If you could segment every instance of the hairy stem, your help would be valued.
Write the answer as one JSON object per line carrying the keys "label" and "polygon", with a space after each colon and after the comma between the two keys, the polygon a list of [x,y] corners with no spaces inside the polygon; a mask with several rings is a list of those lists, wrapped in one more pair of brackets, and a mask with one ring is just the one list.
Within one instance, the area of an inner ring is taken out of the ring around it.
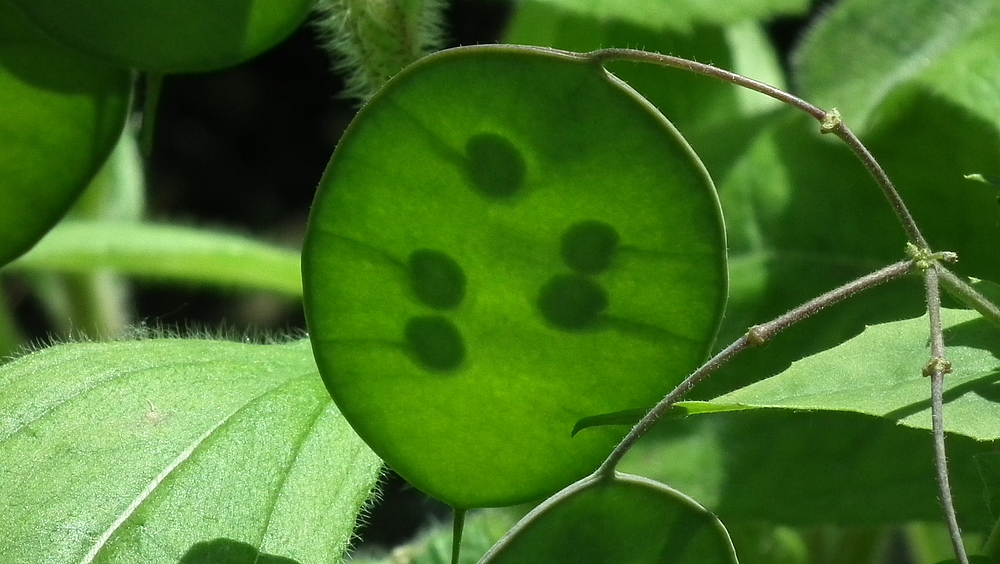
{"label": "hairy stem", "polygon": [[937,265],[939,281],[949,293],[966,305],[974,309],[987,319],[1000,327],[1000,309],[966,282],[943,266]]}
{"label": "hairy stem", "polygon": [[915,269],[915,263],[912,259],[898,262],[846,284],[809,301],[766,323],[752,327],[741,337],[718,353],[696,370],[669,393],[641,419],[616,447],[594,474],[605,477],[612,477],[616,467],[625,454],[669,409],[695,386],[712,374],[743,350],[764,344],[780,332],[820,311],[866,290],[908,274]]}
{"label": "hairy stem", "polygon": [[387,83],[389,79],[409,64],[440,48],[443,43],[442,23],[445,4],[442,0],[381,0],[377,2],[366,0],[318,0],[316,7],[319,17],[315,23],[324,41],[323,45],[333,59],[335,68],[346,73],[346,95],[366,101]]}
{"label": "hairy stem", "polygon": [[725,81],[763,94],[801,110],[815,119],[822,121],[828,113],[813,104],[782,90],[762,82],[707,64],[697,62],[678,57],[632,49],[616,48],[608,48],[587,53],[585,57],[594,62],[600,64],[612,61],[628,61],[650,63],[680,69]]}
{"label": "hairy stem", "polygon": [[951,372],[950,363],[944,358],[944,349],[943,334],[940,313],[941,307],[938,269],[932,266],[924,271],[928,312],[930,323],[930,340],[931,358],[924,370],[924,375],[931,378],[931,395],[932,429],[934,446],[936,474],[942,506],[956,558],[959,564],[969,564],[963,544],[951,493],[946,457],[943,416],[943,382],[945,374]]}
{"label": "hairy stem", "polygon": [[909,242],[921,248],[928,248],[927,243],[892,182],[879,164],[863,144],[843,122],[835,109],[828,112],[794,95],[756,80],[706,64],[671,56],[631,49],[610,48],[591,52],[585,55],[590,60],[600,64],[611,61],[628,61],[649,63],[676,68],[719,79],[763,94],[802,111],[821,123],[821,133],[833,133],[843,140],[874,178],[896,215],[906,233]]}

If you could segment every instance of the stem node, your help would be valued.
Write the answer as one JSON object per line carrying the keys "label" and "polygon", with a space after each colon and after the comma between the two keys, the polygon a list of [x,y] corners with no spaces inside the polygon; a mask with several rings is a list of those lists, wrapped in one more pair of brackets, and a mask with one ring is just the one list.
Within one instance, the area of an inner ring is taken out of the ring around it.
{"label": "stem node", "polygon": [[952,373],[952,365],[945,357],[936,356],[929,359],[928,363],[923,367],[922,372],[923,376],[929,377],[937,373],[939,373],[943,375]]}
{"label": "stem node", "polygon": [[958,256],[955,252],[945,251],[934,252],[929,247],[920,247],[911,243],[906,243],[906,254],[913,261],[916,268],[919,272],[925,272],[929,269],[934,268],[935,264],[941,262],[954,263],[958,261]]}
{"label": "stem node", "polygon": [[832,108],[830,111],[826,112],[820,121],[820,133],[825,134],[833,133],[844,124],[843,123],[841,115],[837,108]]}
{"label": "stem node", "polygon": [[762,346],[767,342],[768,338],[760,325],[754,325],[747,330],[745,336],[749,346],[754,347]]}

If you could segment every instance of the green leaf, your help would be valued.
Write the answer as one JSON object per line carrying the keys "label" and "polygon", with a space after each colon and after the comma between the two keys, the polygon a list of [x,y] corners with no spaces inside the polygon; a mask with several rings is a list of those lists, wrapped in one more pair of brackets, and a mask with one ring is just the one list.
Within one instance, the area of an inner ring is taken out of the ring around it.
{"label": "green leaf", "polygon": [[336,562],[349,543],[357,514],[373,489],[381,461],[354,434],[332,404],[315,370],[307,340],[274,346],[200,340],[158,339],[123,342],[62,344],[28,355],[0,367],[0,496],[6,518],[0,548],[6,560],[25,564],[219,562],[228,553],[235,563],[273,562],[306,564]]}
{"label": "green leaf", "polygon": [[37,25],[54,38],[73,48],[124,67],[163,73],[197,72],[215,70],[244,62],[272,47],[292,33],[304,21],[313,0],[217,0],[206,2],[176,2],[169,0],[94,0],[82,3],[67,3],[60,0],[10,0]]}
{"label": "green leaf", "polygon": [[[716,412],[722,406],[731,409],[774,408],[801,410],[836,410],[851,411],[889,418],[901,424],[922,429],[931,429],[929,380],[921,374],[930,356],[928,341],[929,323],[926,317],[872,326],[858,336],[839,346],[796,362],[782,373],[706,402],[682,402],[684,410],[695,414],[704,407]],[[946,357],[954,370],[945,379],[945,431],[984,441],[1000,439],[1000,342],[996,338],[996,330],[976,313],[963,310],[942,310],[942,320],[945,331]]]}
{"label": "green leaf", "polygon": [[1000,3],[995,0],[971,0],[960,2],[942,2],[935,0],[914,0],[903,2],[892,0],[846,0],[836,4],[806,36],[794,58],[796,80],[805,97],[822,107],[839,109],[846,123],[859,133],[868,129],[873,112],[901,84],[918,79],[969,103],[971,108],[983,106],[986,115],[995,122],[1000,101],[995,89],[1000,45],[1000,34],[996,31],[1000,9]]}
{"label": "green leaf", "polygon": [[[574,425],[582,417],[651,405],[704,359],[722,311],[725,291],[724,237],[715,193],[702,166],[670,124],[635,93],[601,69],[572,54],[507,46],[457,49],[428,57],[399,75],[359,113],[337,148],[314,201],[303,256],[306,314],[320,369],[335,400],[363,438],[401,475],[417,487],[459,508],[509,504],[546,496],[594,469],[623,435],[622,429],[597,429],[571,436]],[[417,290],[427,281],[412,267],[414,254],[430,250],[441,255],[441,268],[428,270],[448,281],[447,300],[433,301]],[[598,273],[568,257],[580,253],[609,268]],[[610,232],[616,236],[615,245],[593,244]]]}
{"label": "green leaf", "polygon": [[[842,411],[797,411],[785,409],[756,409],[735,412],[707,414],[662,423],[632,449],[621,465],[621,471],[638,472],[684,491],[716,514],[730,527],[743,523],[765,522],[801,527],[822,525],[875,526],[921,521],[940,522],[941,511],[935,475],[931,433],[901,425],[883,418]],[[995,521],[988,509],[976,456],[995,450],[997,443],[981,442],[959,435],[948,436],[948,460],[954,499],[965,531],[988,531]]]}
{"label": "green leaf", "polygon": [[6,267],[4,271],[29,273],[42,272],[85,273],[108,269],[138,277],[271,291],[293,297],[301,296],[301,279],[297,252],[233,234],[218,233],[189,227],[143,223],[88,221],[65,221],[56,227],[28,253]]}
{"label": "green leaf", "polygon": [[0,241],[0,267],[26,251],[68,210],[79,192],[83,190],[111,152],[124,126],[130,98],[130,73],[110,68],[59,46],[41,34],[6,0],[0,0],[0,109],[0,191],[0,224],[4,227]]}
{"label": "green leaf", "polygon": [[993,0],[992,8],[978,23],[977,27],[964,36],[963,41],[937,60],[916,79],[918,83],[990,123],[995,129],[1000,129],[1000,2]]}
{"label": "green leaf", "polygon": [[589,563],[656,564],[667,562],[679,564],[737,564],[736,555],[726,529],[718,519],[689,497],[660,483],[636,476],[619,474],[609,479],[590,478],[574,484],[534,509],[483,558],[480,564],[507,564],[533,562],[585,564]]}
{"label": "green leaf", "polygon": [[687,33],[698,24],[737,24],[747,21],[802,14],[808,10],[809,4],[808,0],[717,0],[713,1],[693,0],[675,0],[668,2],[657,0],[532,0],[523,4],[546,4],[595,21],[618,21],[641,25],[652,29],[681,31]]}

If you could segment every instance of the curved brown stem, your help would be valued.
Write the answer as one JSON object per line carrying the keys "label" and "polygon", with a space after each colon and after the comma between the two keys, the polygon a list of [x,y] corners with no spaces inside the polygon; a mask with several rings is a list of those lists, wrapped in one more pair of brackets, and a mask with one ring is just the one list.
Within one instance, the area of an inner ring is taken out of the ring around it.
{"label": "curved brown stem", "polygon": [[631,49],[609,48],[591,52],[585,55],[590,60],[599,64],[611,61],[628,61],[649,63],[680,69],[715,78],[761,93],[802,111],[821,123],[821,133],[832,133],[841,138],[874,178],[896,215],[905,232],[910,243],[922,249],[927,248],[928,244],[889,177],[864,145],[842,121],[837,110],[826,111],[794,95],[759,81],[710,65],[672,56]]}

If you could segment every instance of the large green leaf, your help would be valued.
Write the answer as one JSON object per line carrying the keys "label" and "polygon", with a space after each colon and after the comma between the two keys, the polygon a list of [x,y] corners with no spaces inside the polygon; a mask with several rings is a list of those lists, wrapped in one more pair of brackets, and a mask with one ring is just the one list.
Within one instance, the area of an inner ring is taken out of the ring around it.
{"label": "large green leaf", "polygon": [[1000,61],[1000,34],[997,29],[1000,18],[1000,3],[996,0],[968,0],[960,2],[942,2],[938,0],[845,0],[837,4],[807,35],[795,57],[796,82],[809,100],[824,107],[837,107],[848,124],[857,131],[866,131],[874,111],[897,86],[917,79],[974,107],[982,107],[984,115],[996,123],[1000,97],[997,90]]}
{"label": "large green leaf", "polygon": [[0,498],[4,519],[0,549],[5,561],[27,564],[205,562],[312,564],[339,562],[352,534],[357,513],[371,492],[381,461],[356,436],[332,404],[315,369],[307,340],[279,345],[258,345],[202,340],[158,339],[123,342],[62,344],[22,357],[0,368]]}
{"label": "large green leaf", "polygon": [[481,560],[481,564],[516,564],[536,562],[578,564],[603,564],[613,562],[623,564],[737,564],[736,555],[726,529],[718,519],[692,499],[662,484],[636,476],[618,474],[614,478],[604,479],[589,478],[573,485],[533,510]]}
{"label": "large green leaf", "polygon": [[6,0],[0,0],[0,109],[0,203],[0,266],[27,250],[65,213],[111,152],[123,128],[130,99],[130,74],[104,65],[59,46],[41,34]]}
{"label": "large green leaf", "polygon": [[[831,410],[852,411],[889,418],[903,425],[924,429],[931,429],[929,380],[921,374],[930,357],[928,341],[929,325],[927,317],[872,326],[858,336],[839,346],[796,362],[782,373],[706,402],[684,402],[683,409],[692,412],[769,407],[798,410]],[[1000,344],[995,327],[974,312],[961,310],[943,310],[942,314],[947,348],[946,356],[955,371],[947,376],[945,384],[945,431],[985,441],[1000,439]]]}
{"label": "large green leaf", "polygon": [[549,494],[591,471],[623,435],[622,429],[602,429],[570,436],[578,418],[652,404],[704,359],[719,320],[725,295],[724,237],[715,193],[702,166],[670,124],[647,103],[599,67],[568,53],[513,47],[482,47],[447,51],[423,60],[399,75],[359,113],[335,152],[314,202],[303,257],[306,314],[320,370],[335,400],[363,438],[401,475],[420,488],[458,507],[517,503]]}
{"label": "large green leaf", "polygon": [[74,48],[123,66],[164,73],[207,71],[234,65],[252,58],[278,43],[294,31],[305,18],[314,0],[220,0],[193,2],[177,2],[170,0],[92,0],[88,2],[64,2],[60,0],[12,0],[36,25],[55,38]]}

